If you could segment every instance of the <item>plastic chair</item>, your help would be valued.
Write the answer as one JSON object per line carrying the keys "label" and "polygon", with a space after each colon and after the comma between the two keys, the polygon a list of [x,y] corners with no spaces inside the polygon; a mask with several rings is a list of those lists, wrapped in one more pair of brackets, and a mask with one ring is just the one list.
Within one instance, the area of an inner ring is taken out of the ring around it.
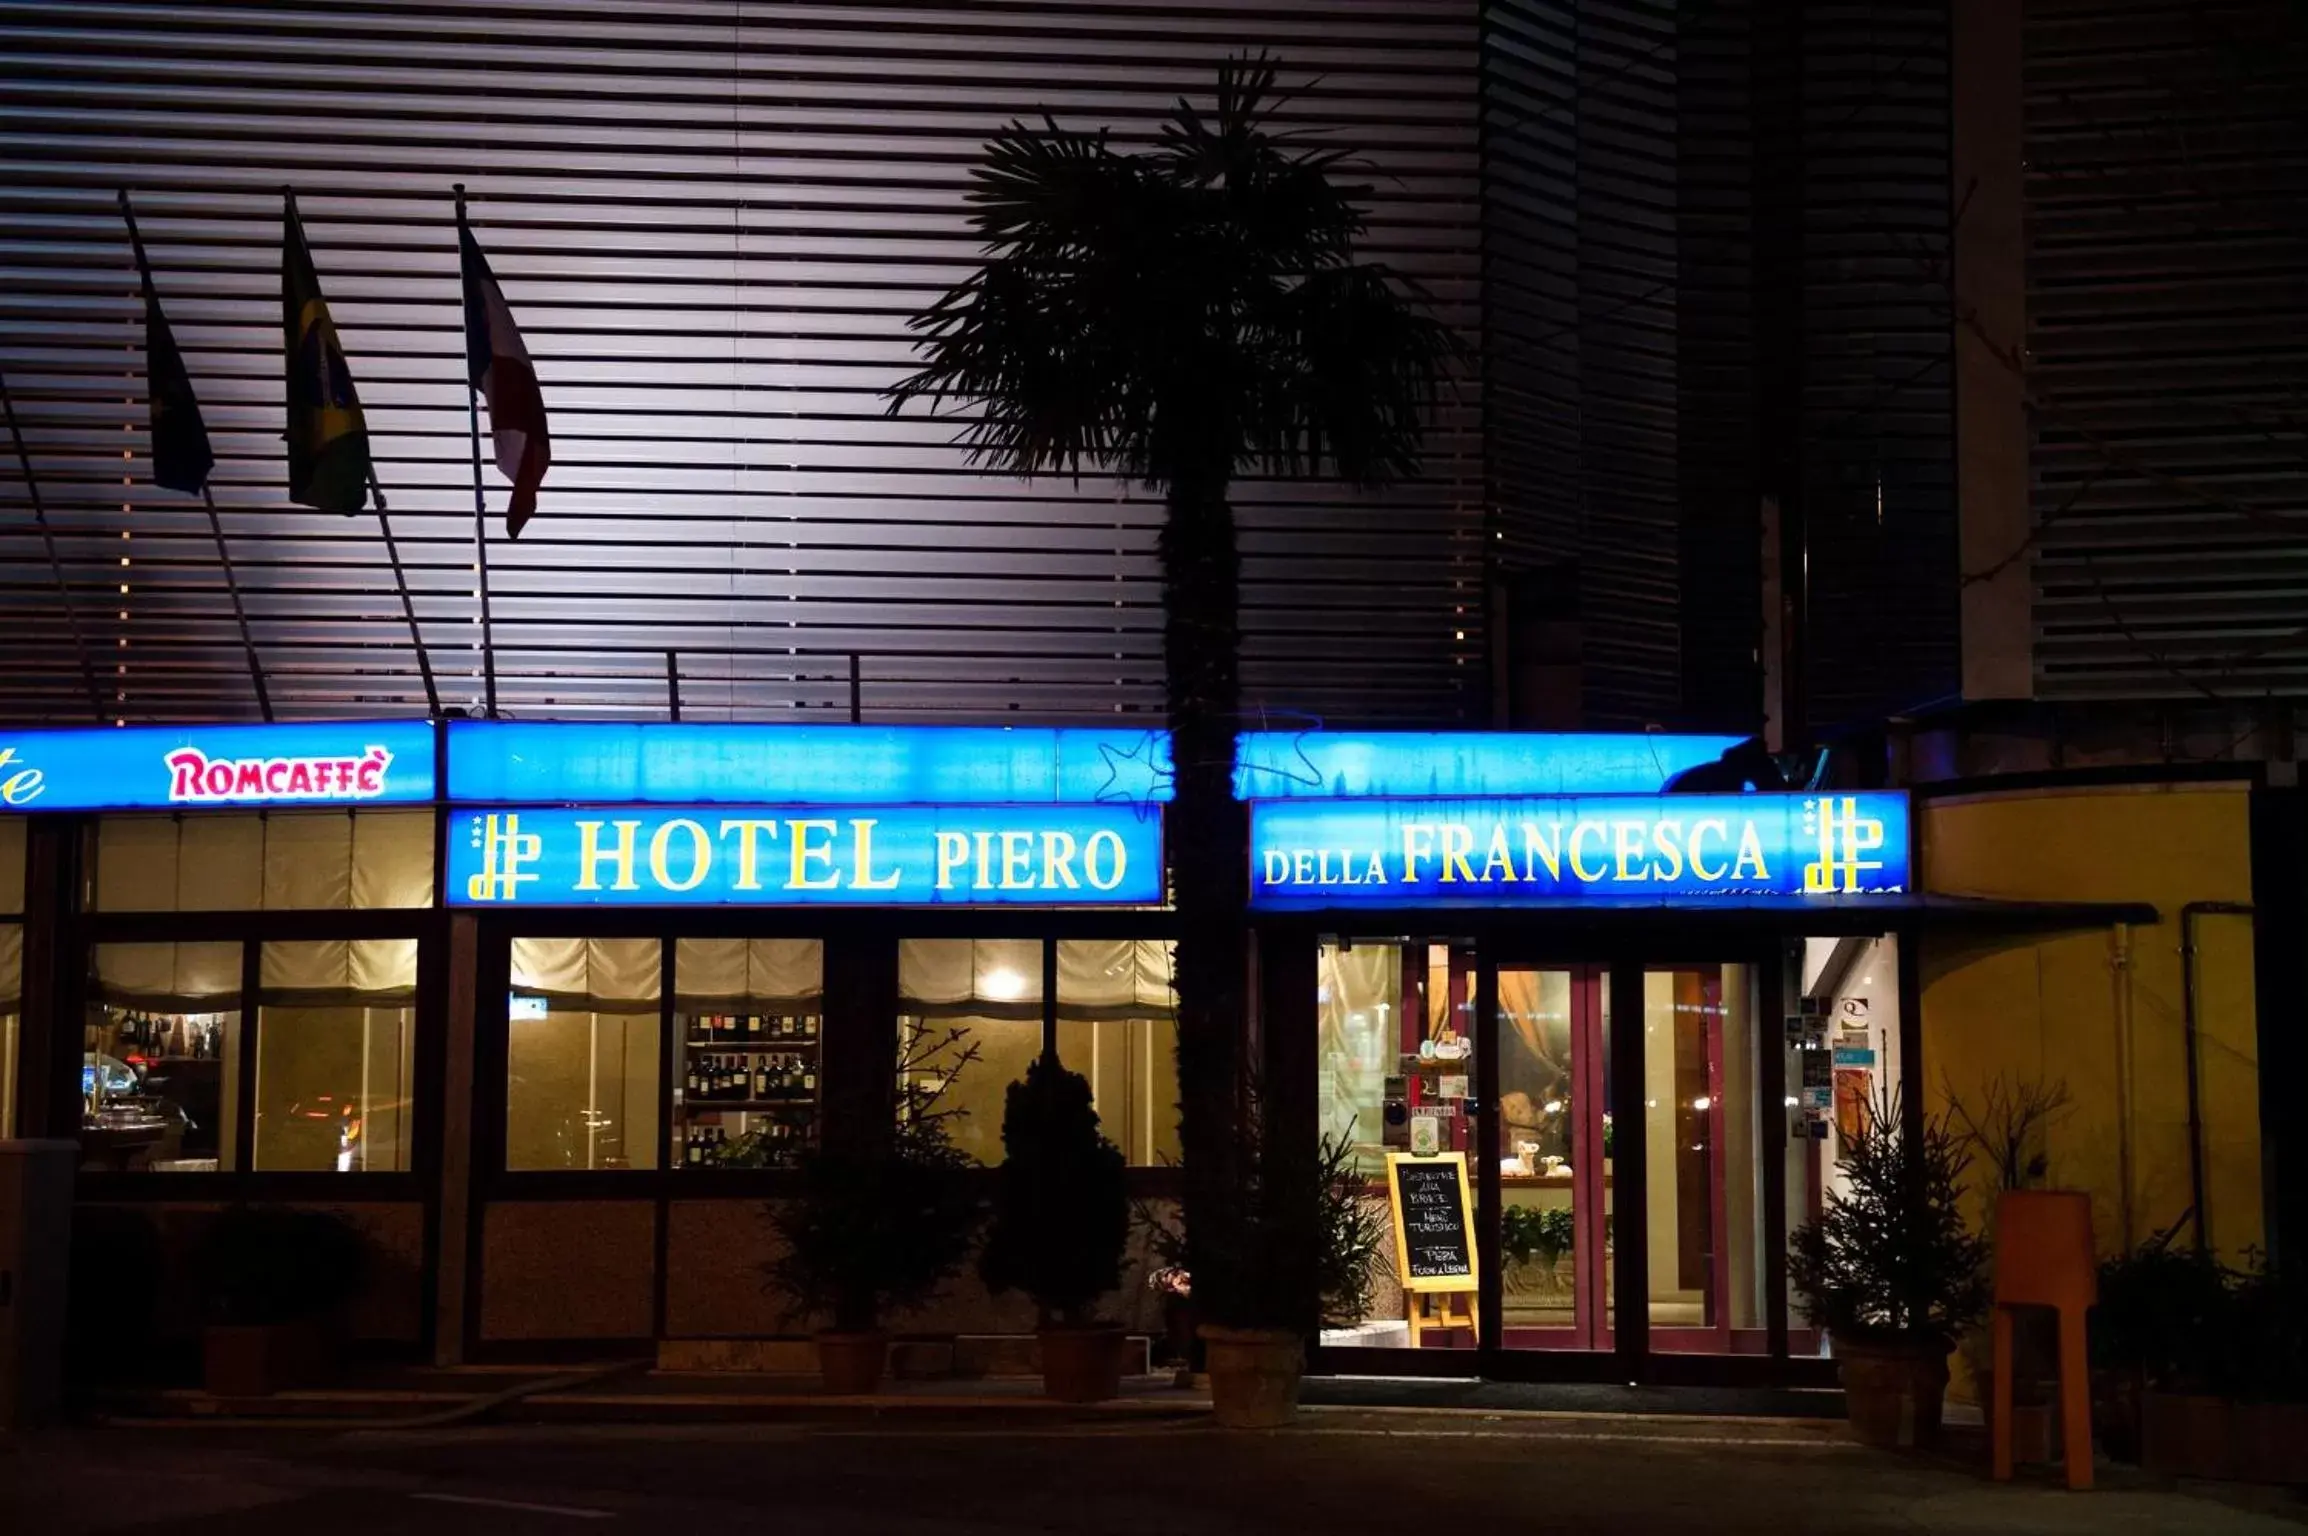
{"label": "plastic chair", "polygon": [[2058,1318],[2060,1398],[2068,1488],[2082,1491],[2094,1486],[2086,1331],[2088,1310],[2096,1300],[2096,1266],[2088,1196],[2082,1192],[2010,1191],[2002,1194],[1998,1203],[1993,1318],[1994,1419],[1992,1441],[1993,1479],[2004,1481],[2013,1477],[2013,1307],[2050,1306]]}

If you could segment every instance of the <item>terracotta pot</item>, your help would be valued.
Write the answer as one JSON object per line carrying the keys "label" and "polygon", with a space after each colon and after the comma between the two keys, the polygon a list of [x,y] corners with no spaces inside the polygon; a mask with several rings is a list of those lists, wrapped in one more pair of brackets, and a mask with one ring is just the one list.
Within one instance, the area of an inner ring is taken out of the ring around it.
{"label": "terracotta pot", "polygon": [[887,1335],[879,1331],[847,1332],[829,1330],[819,1334],[816,1341],[821,1378],[826,1389],[833,1394],[855,1396],[872,1394],[879,1388],[885,1372],[888,1349]]}
{"label": "terracotta pot", "polygon": [[1117,1325],[1091,1325],[1075,1327],[1050,1326],[1038,1331],[1045,1395],[1060,1402],[1089,1403],[1110,1400],[1119,1394],[1124,1333]]}
{"label": "terracotta pot", "polygon": [[1834,1347],[1853,1433],[1862,1443],[1885,1448],[1928,1448],[1938,1444],[1951,1345],[1939,1339],[1864,1341],[1837,1338]]}
{"label": "terracotta pot", "polygon": [[2094,1435],[2102,1449],[2113,1458],[2136,1463],[2142,1461],[2142,1399],[2145,1390],[2142,1371],[2129,1368],[2100,1368],[2090,1373]]}
{"label": "terracotta pot", "polygon": [[2164,1475],[2278,1484],[2308,1484],[2308,1404],[2253,1402],[2214,1397],[2149,1391],[2141,1399],[2142,1460],[2148,1470]]}
{"label": "terracotta pot", "polygon": [[1260,1429],[1280,1427],[1294,1421],[1299,1383],[1304,1369],[1304,1345],[1301,1336],[1289,1331],[1229,1328],[1205,1324],[1198,1330],[1204,1344],[1214,1415],[1221,1428]]}
{"label": "terracotta pot", "polygon": [[[2013,1407],[2013,1458],[2017,1464],[2049,1464],[2059,1459],[2062,1446],[2058,1404],[2037,1400],[2016,1402]],[[1991,1368],[1974,1372],[1974,1388],[1978,1395],[1978,1404],[1991,1447],[1996,1433],[1995,1376]]]}
{"label": "terracotta pot", "polygon": [[273,1324],[208,1326],[203,1333],[204,1388],[212,1395],[222,1397],[270,1396],[281,1391],[324,1384],[336,1375],[335,1331],[329,1318],[311,1317]]}

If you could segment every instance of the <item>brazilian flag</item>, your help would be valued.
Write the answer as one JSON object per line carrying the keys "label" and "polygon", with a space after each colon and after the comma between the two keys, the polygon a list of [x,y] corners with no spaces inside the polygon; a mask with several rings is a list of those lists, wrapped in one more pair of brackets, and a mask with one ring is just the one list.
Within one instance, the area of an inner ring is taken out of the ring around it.
{"label": "brazilian flag", "polygon": [[282,262],[286,372],[286,436],[291,502],[322,510],[353,514],[363,508],[371,475],[371,459],[364,417],[342,347],[330,317],[292,195],[286,203]]}

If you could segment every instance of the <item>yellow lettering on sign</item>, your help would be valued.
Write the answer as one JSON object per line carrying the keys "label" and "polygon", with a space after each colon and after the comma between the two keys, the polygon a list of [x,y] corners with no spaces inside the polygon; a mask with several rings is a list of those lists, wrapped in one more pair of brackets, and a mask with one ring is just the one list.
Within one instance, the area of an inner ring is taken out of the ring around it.
{"label": "yellow lettering on sign", "polygon": [[1681,843],[1682,830],[1680,821],[1663,818],[1651,826],[1651,841],[1658,854],[1665,862],[1665,868],[1656,875],[1659,880],[1671,882],[1680,879],[1684,868],[1684,856]]}
{"label": "yellow lettering on sign", "polygon": [[1471,829],[1463,823],[1446,823],[1442,828],[1442,883],[1477,883],[1468,860],[1473,846],[1473,835]]}
{"label": "yellow lettering on sign", "polygon": [[[1769,877],[1755,824],[1750,819],[1743,824],[1737,858],[1732,873],[1735,880],[1744,876],[1759,882],[1768,882]],[[1753,874],[1745,875],[1751,869]]]}
{"label": "yellow lettering on sign", "polygon": [[[1109,891],[1118,887],[1126,876],[1127,850],[1119,834],[1111,830],[1101,830],[1091,834],[1084,847],[1084,873],[1090,887],[1102,891]],[[1101,879],[1100,863],[1102,852],[1110,861],[1110,872]]]}
{"label": "yellow lettering on sign", "polygon": [[1606,827],[1600,822],[1580,821],[1573,826],[1570,837],[1570,864],[1575,878],[1581,882],[1598,883],[1606,878],[1607,866],[1589,870],[1582,861],[1582,851],[1589,833],[1594,834],[1594,841],[1603,842],[1607,839]]}
{"label": "yellow lettering on sign", "polygon": [[970,848],[967,834],[956,831],[939,830],[935,835],[936,863],[935,889],[950,890],[954,885],[954,872],[968,860]]}
{"label": "yellow lettering on sign", "polygon": [[1291,878],[1291,857],[1285,850],[1270,848],[1265,851],[1263,883],[1270,887],[1288,884]]}
{"label": "yellow lettering on sign", "polygon": [[992,833],[980,830],[974,836],[976,855],[976,875],[973,889],[984,890],[991,888],[990,858],[992,841]]}
{"label": "yellow lettering on sign", "polygon": [[1616,879],[1623,882],[1636,883],[1649,881],[1650,875],[1647,864],[1640,871],[1634,868],[1634,862],[1644,858],[1645,823],[1631,819],[1621,819],[1612,823]]}
{"label": "yellow lettering on sign", "polygon": [[[837,825],[833,820],[792,820],[787,823],[791,856],[789,885],[791,889],[834,889],[840,886],[840,875],[833,865],[834,851],[832,842]],[[823,875],[810,874],[812,863],[824,866]],[[822,836],[823,842],[813,840],[812,833]]]}
{"label": "yellow lettering on sign", "polygon": [[851,825],[855,846],[854,871],[851,887],[862,890],[893,890],[900,882],[900,872],[893,868],[885,878],[876,878],[872,872],[872,834],[878,820],[871,818],[852,819]]}
{"label": "yellow lettering on sign", "polygon": [[1004,830],[999,833],[1001,849],[1000,873],[998,883],[1000,889],[1030,889],[1033,885],[1031,864],[1033,833],[1022,830]]}
{"label": "yellow lettering on sign", "polygon": [[[0,801],[12,806],[24,805],[39,797],[44,787],[44,771],[38,768],[26,766],[0,780]],[[16,750],[11,747],[0,747],[0,769],[17,760]]]}
{"label": "yellow lettering on sign", "polygon": [[1717,840],[1728,839],[1729,833],[1728,824],[1718,818],[1708,817],[1699,820],[1692,825],[1688,842],[1689,860],[1692,872],[1701,880],[1713,883],[1722,882],[1729,872],[1725,866],[1717,864],[1711,868],[1704,862],[1704,845],[1711,831]]}
{"label": "yellow lettering on sign", "polygon": [[1494,823],[1481,878],[1484,883],[1517,883],[1518,878],[1511,859],[1506,827],[1503,823]]}
{"label": "yellow lettering on sign", "polygon": [[1072,832],[1063,830],[1046,830],[1041,834],[1043,857],[1043,888],[1051,890],[1080,888],[1072,864],[1078,850],[1078,840]]}
{"label": "yellow lettering on sign", "polygon": [[1551,880],[1559,882],[1561,877],[1562,822],[1558,819],[1547,824],[1543,834],[1537,823],[1525,822],[1521,824],[1524,845],[1525,867],[1523,877],[1526,882],[1536,880],[1536,869],[1543,864]]}
{"label": "yellow lettering on sign", "polygon": [[733,831],[738,834],[737,853],[737,874],[732,888],[741,891],[761,890],[759,837],[765,833],[773,840],[778,836],[779,823],[772,819],[733,818],[721,820],[717,830],[725,840]]}
{"label": "yellow lettering on sign", "polygon": [[[598,820],[582,820],[577,823],[580,838],[579,861],[580,875],[573,888],[586,891],[601,890],[600,867],[605,860],[614,866],[615,875],[608,889],[623,891],[638,890],[633,868],[639,820],[619,820],[609,824]],[[600,831],[605,824],[616,828],[614,845],[605,851],[600,844]]]}
{"label": "yellow lettering on sign", "polygon": [[[691,819],[679,818],[661,824],[651,839],[649,854],[651,878],[660,889],[678,892],[693,889],[704,881],[711,866],[711,844],[703,825]],[[669,850],[676,831],[685,831],[690,843],[690,866],[686,879],[675,879],[670,870]]]}
{"label": "yellow lettering on sign", "polygon": [[1433,825],[1424,823],[1407,823],[1402,827],[1405,882],[1414,884],[1420,880],[1420,862],[1432,853]]}

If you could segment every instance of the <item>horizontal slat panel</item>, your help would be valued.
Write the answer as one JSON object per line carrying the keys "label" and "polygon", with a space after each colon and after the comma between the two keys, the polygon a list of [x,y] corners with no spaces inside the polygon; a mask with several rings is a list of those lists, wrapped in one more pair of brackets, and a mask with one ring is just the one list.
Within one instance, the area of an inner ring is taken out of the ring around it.
{"label": "horizontal slat panel", "polygon": [[[1308,86],[1287,108],[1291,122],[1356,149],[1372,188],[1367,253],[1415,276],[1474,345],[1479,210],[1475,1],[1007,0],[972,6],[390,0],[330,6],[86,3],[0,3],[0,356],[65,570],[69,604],[11,469],[0,581],[14,633],[0,641],[0,718],[85,719],[91,710],[70,631],[75,620],[108,717],[246,716],[255,706],[216,544],[199,505],[149,484],[139,302],[114,188],[132,185],[156,276],[212,425],[221,527],[277,708],[292,715],[421,710],[423,692],[375,517],[335,518],[285,504],[278,347],[279,185],[292,181],[365,406],[417,619],[450,706],[477,706],[479,615],[450,182],[470,184],[476,226],[521,321],[552,411],[556,458],[538,519],[518,545],[491,539],[491,614],[502,707],[532,714],[652,714],[668,707],[664,652],[675,650],[689,708],[846,710],[852,651],[872,718],[1058,717],[1160,709],[1159,504],[1102,478],[1024,483],[978,474],[954,445],[956,423],[887,415],[878,393],[910,366],[906,320],[977,259],[961,196],[985,135],[1041,108],[1141,143],[1181,93],[1204,93],[1228,52],[1271,46]],[[1435,427],[1425,478],[1379,497],[1249,477],[1237,489],[1245,555],[1245,676],[1253,707],[1383,723],[1460,719],[1482,640],[1480,395],[1471,378]],[[493,521],[506,490],[488,470]]]}

